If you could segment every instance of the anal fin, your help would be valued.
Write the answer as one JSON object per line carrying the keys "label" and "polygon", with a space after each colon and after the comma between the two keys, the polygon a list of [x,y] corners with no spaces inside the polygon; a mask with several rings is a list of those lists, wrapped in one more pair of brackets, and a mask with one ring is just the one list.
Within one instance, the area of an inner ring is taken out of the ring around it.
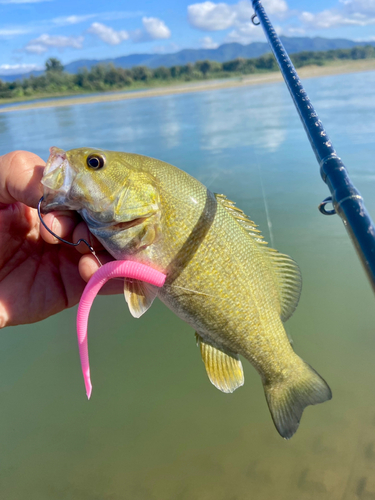
{"label": "anal fin", "polygon": [[129,307],[130,312],[134,318],[138,318],[144,314],[149,308],[152,304],[154,300],[157,295],[157,287],[145,282],[137,280],[132,280],[124,279],[124,293],[125,299]]}
{"label": "anal fin", "polygon": [[208,343],[197,333],[196,334],[197,344],[200,348],[202,359],[205,365],[207,374],[212,384],[224,393],[231,393],[244,384],[244,377],[242,365],[238,355],[224,351]]}

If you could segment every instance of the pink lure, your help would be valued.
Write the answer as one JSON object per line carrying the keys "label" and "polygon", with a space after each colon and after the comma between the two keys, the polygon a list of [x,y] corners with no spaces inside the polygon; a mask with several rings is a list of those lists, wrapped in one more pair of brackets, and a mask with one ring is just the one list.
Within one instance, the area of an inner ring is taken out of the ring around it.
{"label": "pink lure", "polygon": [[146,282],[159,287],[163,287],[166,277],[166,275],[146,265],[132,261],[113,261],[104,265],[96,271],[87,284],[80,299],[77,315],[77,331],[79,351],[86,392],[88,399],[91,397],[92,387],[90,376],[90,371],[88,350],[87,335],[88,319],[90,310],[93,302],[96,296],[102,287],[109,279],[121,277],[135,279]]}

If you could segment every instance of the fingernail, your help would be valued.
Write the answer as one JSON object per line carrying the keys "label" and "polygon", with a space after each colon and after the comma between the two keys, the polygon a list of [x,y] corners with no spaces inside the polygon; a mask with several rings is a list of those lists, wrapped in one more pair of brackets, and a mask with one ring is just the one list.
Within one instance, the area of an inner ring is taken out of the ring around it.
{"label": "fingernail", "polygon": [[54,217],[53,220],[51,228],[53,233],[58,234],[56,235],[60,236],[59,232],[61,232],[61,224],[57,217]]}

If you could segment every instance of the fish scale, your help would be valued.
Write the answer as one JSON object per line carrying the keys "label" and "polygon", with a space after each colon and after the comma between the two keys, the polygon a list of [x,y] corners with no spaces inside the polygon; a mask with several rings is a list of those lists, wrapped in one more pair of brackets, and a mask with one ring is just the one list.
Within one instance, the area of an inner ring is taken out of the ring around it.
{"label": "fish scale", "polygon": [[[125,297],[133,316],[139,317],[149,308],[157,295],[176,314],[194,328],[209,379],[222,392],[232,392],[245,383],[239,354],[247,359],[260,374],[269,408],[275,425],[281,436],[288,439],[297,431],[304,407],[330,400],[331,392],[325,381],[293,351],[282,322],[290,317],[298,303],[301,287],[301,278],[298,266],[291,258],[268,247],[255,223],[223,195],[214,195],[197,180],[178,168],[161,161],[139,155],[83,148],[65,152],[53,147],[42,180],[45,187],[44,212],[58,208],[78,210],[92,232],[116,259],[132,259],[167,274],[165,284],[161,289],[125,280]],[[94,169],[90,164],[90,158],[96,158]]]}

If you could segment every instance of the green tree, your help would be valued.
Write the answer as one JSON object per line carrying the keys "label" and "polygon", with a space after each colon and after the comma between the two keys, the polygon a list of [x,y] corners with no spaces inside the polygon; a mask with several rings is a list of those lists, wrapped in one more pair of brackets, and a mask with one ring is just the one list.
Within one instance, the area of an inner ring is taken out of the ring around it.
{"label": "green tree", "polygon": [[52,57],[48,59],[45,64],[46,70],[48,72],[56,72],[60,73],[63,72],[64,68],[64,67],[59,59]]}
{"label": "green tree", "polygon": [[171,77],[171,73],[170,69],[163,66],[156,68],[153,72],[153,77],[160,80],[166,80],[170,78]]}
{"label": "green tree", "polygon": [[197,61],[195,64],[195,68],[199,71],[206,77],[206,76],[211,70],[212,65],[211,61],[207,60],[203,61]]}
{"label": "green tree", "polygon": [[152,75],[151,71],[148,67],[144,66],[136,66],[131,69],[132,73],[132,77],[134,81],[146,81],[150,80]]}

